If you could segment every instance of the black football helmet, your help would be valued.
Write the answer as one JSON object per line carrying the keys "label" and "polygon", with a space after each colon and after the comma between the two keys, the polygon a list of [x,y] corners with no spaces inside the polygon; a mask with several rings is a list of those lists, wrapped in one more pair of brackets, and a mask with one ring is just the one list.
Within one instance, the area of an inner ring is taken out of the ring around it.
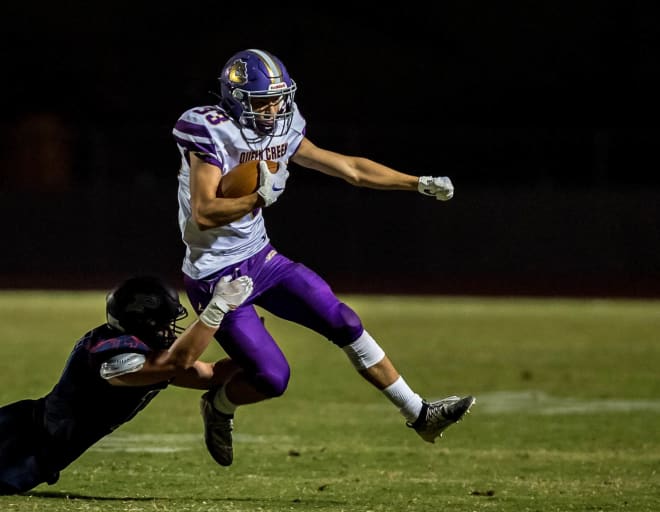
{"label": "black football helmet", "polygon": [[187,317],[188,313],[185,307],[180,303],[178,292],[172,287],[158,277],[146,275],[138,275],[130,278],[122,282],[109,293],[106,298],[106,311],[107,323],[112,327],[124,333],[134,335],[154,349],[167,349],[184,329],[175,323]]}

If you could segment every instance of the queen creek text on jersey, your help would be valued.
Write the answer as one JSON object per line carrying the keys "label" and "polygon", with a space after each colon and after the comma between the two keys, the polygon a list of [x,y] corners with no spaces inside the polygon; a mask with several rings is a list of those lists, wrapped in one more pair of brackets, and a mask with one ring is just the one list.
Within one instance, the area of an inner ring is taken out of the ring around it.
{"label": "queen creek text on jersey", "polygon": [[194,154],[205,162],[218,167],[223,176],[239,164],[249,160],[268,160],[288,162],[302,141],[305,133],[305,121],[294,104],[293,122],[286,134],[259,138],[255,132],[246,138],[245,131],[251,131],[234,120],[219,106],[205,106],[193,108],[183,113],[172,130],[182,159],[178,179],[179,224],[186,251],[182,269],[185,274],[194,279],[201,279],[217,271],[253,256],[269,243],[269,238],[265,227],[261,209],[257,209],[240,219],[226,225],[204,230],[199,229],[192,217],[190,191],[190,153]]}

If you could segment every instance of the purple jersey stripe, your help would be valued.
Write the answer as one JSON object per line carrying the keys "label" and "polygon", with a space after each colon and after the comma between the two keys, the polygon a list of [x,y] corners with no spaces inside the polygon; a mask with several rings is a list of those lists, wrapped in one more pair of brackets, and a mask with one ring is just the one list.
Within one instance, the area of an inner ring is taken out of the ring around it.
{"label": "purple jersey stripe", "polygon": [[178,136],[174,135],[176,142],[182,147],[186,149],[190,152],[198,152],[206,154],[214,155],[215,151],[214,145],[209,142],[207,143],[194,140],[185,139]]}
{"label": "purple jersey stripe", "polygon": [[185,149],[188,153],[193,153],[203,160],[205,162],[218,167],[223,168],[221,163],[214,153],[214,148],[213,144],[207,144],[180,138],[175,135],[175,140],[177,141],[178,145]]}
{"label": "purple jersey stripe", "polygon": [[211,140],[211,136],[206,126],[179,119],[175,126],[175,130],[190,135],[194,137],[199,137],[206,138]]}

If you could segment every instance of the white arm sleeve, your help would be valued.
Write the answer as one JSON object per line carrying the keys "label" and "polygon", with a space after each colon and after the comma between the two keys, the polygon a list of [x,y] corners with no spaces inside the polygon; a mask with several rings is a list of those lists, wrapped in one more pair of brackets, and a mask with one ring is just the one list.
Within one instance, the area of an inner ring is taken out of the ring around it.
{"label": "white arm sleeve", "polygon": [[137,353],[125,353],[113,356],[102,364],[100,370],[101,377],[107,380],[119,376],[139,371],[144,365],[146,358],[143,354]]}

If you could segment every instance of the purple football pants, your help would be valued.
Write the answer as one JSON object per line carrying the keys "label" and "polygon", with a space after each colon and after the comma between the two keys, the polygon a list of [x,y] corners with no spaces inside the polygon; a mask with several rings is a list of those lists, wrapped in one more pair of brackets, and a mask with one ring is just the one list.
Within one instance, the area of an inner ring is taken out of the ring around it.
{"label": "purple football pants", "polygon": [[246,275],[253,279],[254,291],[247,301],[237,309],[226,314],[216,335],[217,340],[227,354],[243,368],[251,378],[256,388],[267,396],[274,397],[283,394],[288,384],[290,373],[289,364],[276,342],[267,330],[254,307],[256,305],[279,317],[297,323],[317,332],[340,347],[350,344],[362,334],[363,328],[360,318],[354,311],[336,297],[328,284],[317,274],[302,264],[294,262],[279,253],[270,244],[249,259],[199,280],[184,276],[185,287],[189,300],[198,314],[205,308],[219,279],[229,274],[235,277]]}

